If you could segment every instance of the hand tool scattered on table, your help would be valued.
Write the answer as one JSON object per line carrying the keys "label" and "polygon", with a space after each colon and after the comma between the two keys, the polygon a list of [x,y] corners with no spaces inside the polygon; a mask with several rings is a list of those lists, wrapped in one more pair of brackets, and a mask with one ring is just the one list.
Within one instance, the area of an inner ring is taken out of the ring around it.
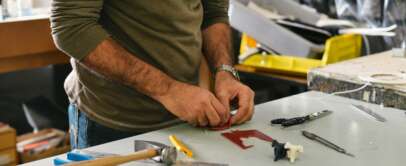
{"label": "hand tool scattered on table", "polygon": [[317,112],[304,116],[287,119],[285,118],[280,118],[271,120],[271,124],[281,124],[281,126],[286,127],[290,127],[290,126],[302,124],[306,122],[321,118],[326,116],[332,113],[333,112],[328,110],[324,110],[320,112]]}
{"label": "hand tool scattered on table", "polygon": [[247,149],[253,147],[253,145],[249,145],[247,146],[243,144],[242,138],[250,138],[252,137],[257,138],[264,141],[271,142],[274,149],[274,161],[277,161],[281,159],[288,158],[290,162],[294,163],[297,157],[298,157],[300,153],[303,153],[303,146],[299,145],[294,145],[288,142],[286,143],[280,143],[267,135],[257,130],[234,130],[234,131],[222,133],[222,137],[223,136],[238,146],[243,149]]}
{"label": "hand tool scattered on table", "polygon": [[[171,147],[161,143],[151,141],[135,140],[135,150],[137,154],[143,152],[147,150],[150,151],[148,156],[144,156],[143,158],[135,159],[133,157],[134,154],[126,155],[120,155],[108,153],[95,152],[91,151],[83,150],[74,150],[67,154],[67,159],[55,158],[53,161],[55,166],[64,165],[85,166],[89,166],[100,165],[102,166],[122,164],[128,162],[141,160],[146,163],[155,163],[160,165],[185,166],[227,166],[227,164],[213,163],[197,161],[191,161],[177,160],[177,152],[175,147]],[[160,153],[156,155],[151,155],[151,150],[159,151]],[[144,155],[148,155],[145,152]],[[145,160],[150,159],[152,160]]]}
{"label": "hand tool scattered on table", "polygon": [[346,150],[325,139],[313,133],[306,131],[302,131],[303,136],[304,136],[309,139],[312,140],[316,141],[332,149],[333,149],[338,152],[346,155],[351,157],[355,157],[356,156],[352,154],[347,152]]}
{"label": "hand tool scattered on table", "polygon": [[[134,151],[138,151],[150,148],[162,148],[169,147],[169,146],[158,142],[142,140],[135,140],[134,143]],[[162,156],[157,156],[150,159],[151,160],[146,160],[146,162],[150,162],[163,163],[163,161]]]}
{"label": "hand tool scattered on table", "polygon": [[174,135],[170,135],[169,138],[170,141],[174,147],[176,147],[177,150],[183,152],[187,156],[191,158],[193,157],[193,152],[185,145]]}
{"label": "hand tool scattered on table", "polygon": [[131,154],[125,155],[107,156],[109,157],[98,158],[91,160],[87,160],[79,161],[65,164],[63,165],[70,166],[108,166],[117,165],[129,162],[134,161],[152,158],[157,156],[161,156],[164,163],[170,165],[177,162],[176,161],[177,156],[176,149],[173,147],[168,147],[164,148],[151,148],[139,151]]}
{"label": "hand tool scattered on table", "polygon": [[95,158],[91,156],[87,156],[83,154],[71,154],[69,161],[64,161],[61,159],[54,160],[54,165],[75,166],[109,166],[123,164],[128,162],[141,160],[151,158],[158,155],[162,158],[162,162],[164,165],[179,166],[229,166],[226,164],[214,163],[195,161],[190,161],[176,160],[177,156],[176,148],[172,147],[162,148],[159,149],[151,148],[136,152],[132,154],[128,155],[116,155],[108,156],[100,158]]}
{"label": "hand tool scattered on table", "polygon": [[385,118],[379,114],[364,106],[360,105],[352,104],[352,106],[356,108],[358,110],[364,112],[373,117],[378,121],[382,122],[386,122],[386,118]]}
{"label": "hand tool scattered on table", "polygon": [[111,156],[116,156],[117,154],[106,153],[96,152],[85,150],[74,150],[72,151],[67,153],[67,159],[60,158],[58,157],[53,159],[53,162],[55,166],[62,165],[78,161],[93,160],[99,158],[101,158]]}
{"label": "hand tool scattered on table", "polygon": [[[79,161],[92,160],[99,158],[107,157],[112,156],[118,156],[118,154],[106,153],[102,152],[98,152],[86,150],[71,150],[73,151],[67,153],[67,157],[66,159],[58,157],[53,159],[54,165],[62,165],[70,163]],[[134,143],[134,150],[135,152],[151,148],[161,148],[170,147],[166,145],[158,142],[157,142],[141,140],[135,140]],[[149,163],[163,163],[162,156],[158,156],[154,157],[149,160],[145,160],[142,162]]]}

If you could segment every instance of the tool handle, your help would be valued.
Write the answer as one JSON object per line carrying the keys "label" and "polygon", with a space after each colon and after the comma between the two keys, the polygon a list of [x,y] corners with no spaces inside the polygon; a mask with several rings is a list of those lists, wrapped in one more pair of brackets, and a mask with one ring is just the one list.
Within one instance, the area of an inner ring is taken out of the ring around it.
{"label": "tool handle", "polygon": [[92,160],[96,158],[90,155],[84,154],[79,153],[81,152],[68,152],[67,155],[67,159],[70,160],[75,161],[79,161]]}
{"label": "tool handle", "polygon": [[327,140],[319,136],[317,136],[317,135],[306,131],[302,131],[302,134],[306,137],[312,140],[314,140],[320,143],[337,151],[343,153],[345,153],[345,150],[342,148]]}
{"label": "tool handle", "polygon": [[284,118],[277,118],[279,119],[275,119],[271,120],[271,124],[281,124],[288,119]]}
{"label": "tool handle", "polygon": [[307,131],[302,131],[302,135],[309,139],[314,140],[317,136],[318,138],[318,136],[314,134]]}
{"label": "tool handle", "polygon": [[283,125],[281,126],[287,127],[300,124],[304,123],[307,119],[306,117],[298,117],[294,118],[288,119],[280,124]]}
{"label": "tool handle", "polygon": [[193,156],[193,152],[184,144],[174,135],[170,135],[169,138],[170,142],[175,146],[177,150],[182,152],[186,154],[188,157],[192,158]]}
{"label": "tool handle", "polygon": [[156,156],[159,155],[159,149],[151,148],[150,149],[146,149],[141,151],[136,152],[132,154],[120,156],[113,156],[96,159],[95,160],[91,160],[76,162],[69,164],[66,165],[69,166],[108,166],[117,165],[133,161],[151,158]]}

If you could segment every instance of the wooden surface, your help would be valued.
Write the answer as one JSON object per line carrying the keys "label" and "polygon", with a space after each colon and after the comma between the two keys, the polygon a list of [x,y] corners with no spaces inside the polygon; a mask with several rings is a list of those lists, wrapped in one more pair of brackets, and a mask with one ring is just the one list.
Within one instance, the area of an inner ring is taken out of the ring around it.
{"label": "wooden surface", "polygon": [[26,163],[42,159],[53,156],[65,153],[71,150],[71,147],[68,145],[66,145],[61,147],[55,148],[51,148],[39,154],[34,155],[30,154],[20,154],[20,162],[22,163]]}
{"label": "wooden surface", "polygon": [[3,127],[0,127],[1,131],[0,132],[0,150],[11,148],[15,148],[16,142],[16,130],[14,128],[7,126]]}
{"label": "wooden surface", "polygon": [[53,42],[51,34],[50,23],[48,18],[43,18],[39,19],[37,18],[30,20],[10,21],[0,22],[0,73],[46,66],[52,64],[68,63],[68,56],[57,50]]}
{"label": "wooden surface", "polygon": [[44,129],[34,133],[28,133],[21,135],[17,137],[17,142],[21,142],[25,141],[45,135],[51,133],[56,133],[58,137],[65,137],[64,140],[59,147],[53,147],[39,153],[35,153],[35,154],[28,152],[20,152],[19,154],[20,162],[22,163],[26,163],[28,162],[46,158],[52,156],[68,152],[71,148],[69,144],[70,139],[69,135],[67,135],[63,132],[59,130],[55,129]]}
{"label": "wooden surface", "polygon": [[15,165],[15,163],[17,163],[16,144],[16,133],[15,129],[8,126],[2,126],[4,127],[0,127],[0,158],[2,158],[0,162],[0,165],[2,165],[1,163],[7,161],[8,159],[9,163],[5,165]]}
{"label": "wooden surface", "polygon": [[7,164],[3,165],[0,161],[0,165],[5,166],[12,166],[17,165],[15,164],[19,161],[17,161],[17,157],[16,148],[11,148],[7,149],[4,149],[0,150],[0,159],[1,157],[3,161],[8,161]]}
{"label": "wooden surface", "polygon": [[238,71],[242,72],[253,73],[251,74],[256,74],[273,78],[275,78],[290,81],[295,82],[301,84],[307,84],[307,80],[305,77],[293,76],[278,74],[266,72],[256,70],[254,67],[247,66],[242,64],[237,64],[239,65],[235,65],[235,67]]}
{"label": "wooden surface", "polygon": [[[134,151],[134,140],[144,140],[155,141],[170,145],[169,135],[174,134],[194,152],[194,160],[229,164],[231,166],[317,166],[403,166],[406,162],[404,155],[406,148],[404,141],[406,137],[406,116],[404,112],[398,109],[384,108],[374,104],[370,104],[346,98],[312,91],[255,106],[256,111],[251,122],[236,126],[224,131],[213,131],[202,128],[197,128],[184,124],[104,144],[86,149],[93,151],[127,155]],[[304,151],[293,164],[286,160],[273,161],[274,154],[270,143],[253,138],[243,139],[244,143],[254,147],[244,150],[223,137],[221,133],[236,130],[250,130],[256,129],[281,142],[288,142],[303,145]],[[331,115],[297,126],[286,128],[277,125],[269,126],[269,121],[274,118],[284,118],[300,116],[327,109],[333,111]],[[355,158],[344,155],[306,138],[301,133],[302,129],[317,134],[342,147],[356,156]],[[383,123],[378,121],[366,114],[353,108],[350,104],[359,104],[369,108],[386,118],[387,122]],[[55,157],[25,164],[25,166],[43,166],[52,165],[52,161]],[[125,165],[156,166],[156,164],[133,162]],[[183,154],[179,154],[180,159],[185,158]],[[66,155],[60,155],[59,158],[66,158]]]}
{"label": "wooden surface", "polygon": [[[395,73],[401,74],[406,72],[406,58],[393,57],[392,51],[390,51],[363,57],[338,63],[326,66],[326,67],[311,70],[308,76],[309,84],[309,89],[330,93],[340,91],[344,91],[358,88],[364,85],[366,82],[359,78],[362,76],[372,74]],[[388,107],[393,107],[402,109],[406,109],[406,85],[391,85],[373,84],[360,91],[343,95],[343,96],[378,104],[382,104]]]}

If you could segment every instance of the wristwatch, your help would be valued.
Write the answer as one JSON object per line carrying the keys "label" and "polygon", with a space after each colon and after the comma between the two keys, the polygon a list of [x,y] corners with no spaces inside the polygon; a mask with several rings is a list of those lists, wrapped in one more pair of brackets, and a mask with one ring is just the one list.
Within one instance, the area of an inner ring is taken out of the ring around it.
{"label": "wristwatch", "polygon": [[233,67],[229,65],[222,64],[222,66],[221,64],[218,68],[217,66],[215,73],[217,73],[221,71],[225,71],[231,73],[239,82],[240,78],[239,75],[236,69]]}

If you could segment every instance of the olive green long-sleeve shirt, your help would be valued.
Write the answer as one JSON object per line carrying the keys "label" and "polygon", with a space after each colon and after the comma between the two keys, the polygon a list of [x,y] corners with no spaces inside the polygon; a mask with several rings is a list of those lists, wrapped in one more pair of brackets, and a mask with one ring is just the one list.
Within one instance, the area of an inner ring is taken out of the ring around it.
{"label": "olive green long-sleeve shirt", "polygon": [[198,71],[202,55],[202,29],[215,23],[223,22],[228,23],[228,0],[54,0],[52,6],[51,24],[53,37],[57,47],[68,55],[72,57],[73,70],[65,81],[65,89],[71,102],[76,104],[80,110],[86,112],[91,119],[104,125],[115,129],[139,132],[148,131],[169,126],[179,121],[159,103],[151,98],[121,83],[109,80],[85,67],[78,62],[92,52],[106,38],[111,37],[135,56],[156,67],[176,80],[196,85],[198,81]]}

